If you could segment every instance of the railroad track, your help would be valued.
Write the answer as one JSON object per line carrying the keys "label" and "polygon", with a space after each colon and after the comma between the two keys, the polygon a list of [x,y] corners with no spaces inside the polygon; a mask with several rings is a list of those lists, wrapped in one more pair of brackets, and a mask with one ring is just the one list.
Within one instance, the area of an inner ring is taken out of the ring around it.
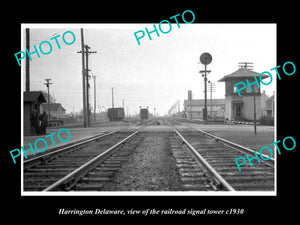
{"label": "railroad track", "polygon": [[[79,143],[62,148],[50,153],[35,157],[29,160],[24,161],[24,191],[101,191],[107,182],[114,180],[115,175],[120,169],[130,158],[135,149],[144,139],[146,135],[139,135],[146,125],[140,124],[135,126],[131,131],[125,129],[105,134],[98,135],[83,141]],[[171,150],[171,155],[173,155],[175,160],[177,173],[179,174],[183,191],[270,191],[274,190],[274,166],[271,159],[267,164],[257,164],[253,163],[253,167],[243,165],[243,169],[240,173],[236,166],[234,159],[244,155],[245,150],[247,154],[251,155],[251,150],[214,136],[210,134],[187,127],[175,121],[169,121],[160,119],[156,124],[166,124],[172,128],[166,130],[168,139],[161,139],[167,142],[166,146],[170,146],[165,151]],[[152,135],[160,135],[153,132]]]}
{"label": "railroad track", "polygon": [[[59,149],[55,151],[24,161],[23,186],[24,191],[59,191],[82,190],[97,190],[101,189],[99,182],[109,180],[114,172],[116,172],[120,167],[121,163],[127,159],[130,153],[129,151],[119,152],[120,149],[131,140],[137,136],[142,128],[148,124],[132,125],[130,131],[124,129],[101,135],[97,135],[81,142],[65,147]],[[91,176],[92,174],[98,172],[96,177]],[[85,177],[89,173],[89,178]],[[152,120],[149,124],[153,122]]]}
{"label": "railroad track", "polygon": [[272,160],[260,163],[260,164],[254,162],[252,167],[243,165],[243,169],[240,173],[236,166],[234,159],[245,155],[245,153],[254,156],[253,151],[244,147],[202,131],[185,126],[178,122],[165,120],[166,124],[170,126],[177,135],[177,140],[171,136],[171,143],[173,154],[176,160],[179,171],[182,177],[183,186],[186,190],[203,191],[208,191],[212,190],[219,191],[274,191],[274,160]]}

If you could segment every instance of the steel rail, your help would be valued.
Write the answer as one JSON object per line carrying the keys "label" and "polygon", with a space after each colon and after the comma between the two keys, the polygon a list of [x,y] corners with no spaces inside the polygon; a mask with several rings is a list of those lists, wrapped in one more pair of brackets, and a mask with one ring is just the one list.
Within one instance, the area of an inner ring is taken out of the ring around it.
{"label": "steel rail", "polygon": [[54,190],[56,188],[66,183],[71,181],[75,183],[76,182],[81,179],[82,175],[83,176],[90,171],[89,170],[94,168],[96,164],[98,164],[113,153],[116,148],[120,146],[127,141],[137,134],[140,131],[138,130],[132,134],[128,136],[124,139],[108,149],[104,152],[95,157],[78,168],[64,177],[59,180],[42,191],[43,192]]}
{"label": "steel rail", "polygon": [[167,123],[181,139],[188,147],[191,151],[195,157],[196,160],[206,168],[206,169],[226,190],[231,191],[236,191],[218,172],[204,159],[190,143],[184,138],[174,126],[170,124],[168,120],[166,120]]}
{"label": "steel rail", "polygon": [[117,130],[104,134],[100,134],[90,137],[84,138],[74,143],[69,144],[62,146],[55,147],[58,149],[48,153],[40,155],[24,161],[23,163],[24,169],[31,167],[42,162],[48,161],[64,153],[69,151],[73,148],[78,147],[87,143],[91,142],[95,140],[100,139],[118,132],[120,132],[124,130],[126,130],[136,125],[138,123],[135,123],[128,127]]}
{"label": "steel rail", "polygon": [[[61,187],[65,184],[69,183],[74,184],[76,183],[91,170],[95,168],[96,166],[102,162],[108,157],[118,150],[116,149],[126,142],[139,133],[141,129],[145,127],[147,125],[143,125],[145,126],[142,126],[137,130],[133,133],[122,140],[105,151],[92,159],[76,169],[64,177],[59,180],[48,187],[42,190],[42,192],[52,191],[57,188]],[[148,125],[152,124],[155,120],[152,120]]]}
{"label": "steel rail", "polygon": [[[191,128],[204,134],[216,140],[217,141],[221,141],[221,142],[226,144],[232,147],[236,148],[236,150],[239,150],[247,154],[248,153],[255,155],[255,153],[256,151],[251,149],[238,144],[227,140],[220,137],[214,135],[210,133],[206,132],[205,131],[194,128],[191,127]],[[266,160],[265,163],[270,162],[271,162],[272,165],[274,165],[274,158],[270,158],[267,162]],[[259,154],[266,158],[268,158],[270,157],[264,154],[261,153]]]}
{"label": "steel rail", "polygon": [[[238,144],[227,140],[212,134],[204,131],[197,128],[191,127],[187,125],[180,122],[179,122],[172,120],[173,121],[177,123],[182,124],[187,127],[194,130],[199,132],[212,138],[217,141],[219,141],[225,144],[229,145],[229,147],[230,147],[247,154],[255,155],[255,153],[256,151]],[[275,162],[274,158],[270,158],[270,159],[266,161],[267,160],[261,161],[264,163],[268,165],[274,166],[274,162]],[[266,158],[269,158],[269,156],[261,153],[259,154]]]}

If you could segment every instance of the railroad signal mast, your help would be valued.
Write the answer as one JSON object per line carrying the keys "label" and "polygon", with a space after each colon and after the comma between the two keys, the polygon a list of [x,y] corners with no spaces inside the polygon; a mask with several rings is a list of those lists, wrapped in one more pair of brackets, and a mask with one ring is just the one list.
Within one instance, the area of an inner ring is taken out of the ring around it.
{"label": "railroad signal mast", "polygon": [[200,70],[199,73],[201,73],[204,78],[204,83],[205,101],[205,106],[203,114],[203,118],[206,124],[207,122],[207,76],[211,71],[212,70],[207,70],[207,65],[211,63],[212,59],[212,57],[210,53],[204,52],[206,53],[201,54],[200,59],[201,65],[202,63],[205,67],[205,69],[204,70]]}

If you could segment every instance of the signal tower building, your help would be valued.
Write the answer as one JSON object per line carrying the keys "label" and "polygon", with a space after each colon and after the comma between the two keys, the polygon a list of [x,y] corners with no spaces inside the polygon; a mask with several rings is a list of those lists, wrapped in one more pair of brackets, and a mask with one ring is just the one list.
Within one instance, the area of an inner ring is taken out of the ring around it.
{"label": "signal tower building", "polygon": [[[244,121],[254,121],[254,114],[256,111],[256,119],[259,120],[262,115],[261,102],[261,94],[260,87],[259,89],[256,83],[251,86],[252,92],[247,84],[246,78],[250,84],[256,81],[254,78],[255,76],[261,88],[259,76],[261,74],[252,70],[253,65],[251,65],[252,63],[245,62],[240,64],[238,70],[230,74],[225,76],[218,81],[221,82],[225,82],[225,118],[228,118],[229,120]],[[246,88],[240,91],[241,96],[238,95],[235,84],[239,82],[243,82],[246,84]],[[267,78],[267,75],[262,75],[261,79]],[[255,101],[255,106],[253,105]]]}

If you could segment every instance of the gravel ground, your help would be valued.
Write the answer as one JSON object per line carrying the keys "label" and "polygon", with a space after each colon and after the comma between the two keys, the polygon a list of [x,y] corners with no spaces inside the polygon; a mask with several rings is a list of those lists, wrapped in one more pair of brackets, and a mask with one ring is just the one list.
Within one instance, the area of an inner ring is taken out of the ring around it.
{"label": "gravel ground", "polygon": [[274,127],[270,126],[257,126],[257,135],[254,134],[254,130],[253,126],[249,125],[225,125],[211,124],[207,125],[203,124],[188,124],[192,127],[199,128],[215,135],[236,143],[240,144],[244,146],[252,149],[257,150],[264,146],[268,146],[275,141],[274,138]]}
{"label": "gravel ground", "polygon": [[182,188],[179,174],[177,169],[175,160],[172,155],[170,149],[170,145],[168,137],[168,132],[160,133],[143,132],[144,137],[143,141],[139,144],[130,158],[122,167],[115,177],[113,181],[108,183],[103,187],[103,191],[180,191]]}
{"label": "gravel ground", "polygon": [[[75,142],[81,139],[85,138],[99,134],[116,130],[128,127],[128,123],[120,121],[121,122],[116,122],[104,123],[97,127],[96,126],[85,128],[81,127],[73,128],[75,127],[67,128],[70,132],[71,136],[70,140],[66,142],[61,142],[58,138],[57,134],[60,129],[64,128],[66,127],[47,128],[47,134],[45,135],[31,136],[25,136],[23,140],[23,145],[25,150],[29,149],[29,144],[30,142],[35,149],[34,144],[36,140],[40,138],[44,139],[47,143],[47,149],[42,153],[49,152],[50,152],[53,148],[57,146],[61,146],[65,144],[70,144],[71,142]],[[69,138],[69,134],[65,131],[60,132],[60,136],[62,140],[66,140]],[[41,150],[45,148],[45,143],[42,141],[38,141],[37,144],[37,148]],[[50,137],[44,137],[54,132],[56,133],[52,136],[56,146],[53,145],[53,143]],[[32,151],[29,151],[25,153],[29,156],[33,155]],[[39,152],[35,150],[35,154],[38,156]]]}

